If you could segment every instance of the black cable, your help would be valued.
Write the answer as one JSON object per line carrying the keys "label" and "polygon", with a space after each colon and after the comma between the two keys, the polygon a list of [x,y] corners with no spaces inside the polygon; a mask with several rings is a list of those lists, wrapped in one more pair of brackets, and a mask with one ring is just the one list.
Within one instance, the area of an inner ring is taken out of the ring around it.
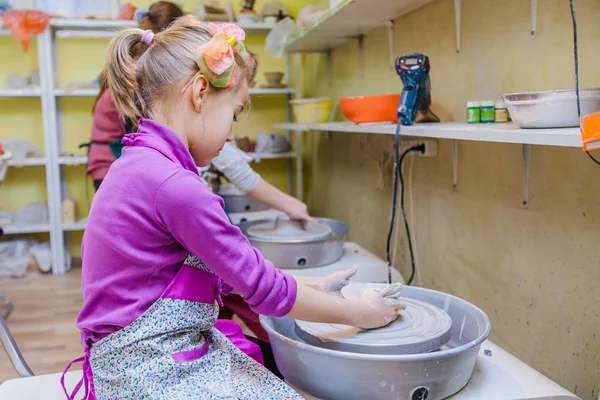
{"label": "black cable", "polygon": [[411,275],[407,283],[409,286],[413,281],[416,270],[412,241],[404,203],[404,184],[403,175],[401,169],[404,159],[409,152],[418,151],[422,153],[426,150],[423,144],[409,148],[403,152],[399,158],[399,140],[401,123],[398,123],[396,130],[394,152],[395,150],[394,165],[393,192],[391,216],[386,245],[386,255],[388,266],[388,282],[392,284],[392,267],[390,251],[391,243],[393,232],[397,205],[398,175],[400,176],[401,190],[401,206],[409,247],[411,263]]}
{"label": "black cable", "polygon": [[404,198],[405,189],[403,175],[402,170],[401,170],[405,156],[412,151],[419,151],[424,154],[425,148],[424,144],[419,145],[411,147],[404,152],[400,158],[399,165],[400,172],[401,196],[401,208],[403,216],[407,238],[409,246],[409,250],[411,263],[411,274],[407,282],[407,285],[411,285],[415,275],[416,271],[416,265],[414,257],[414,252],[410,230],[406,213],[405,204],[405,196]]}
{"label": "black cable", "polygon": [[[581,124],[581,108],[580,104],[579,81],[579,68],[578,51],[578,47],[577,28],[576,17],[574,5],[574,1],[570,0],[570,7],[572,19],[573,29],[574,53],[575,77],[575,85],[577,104],[578,120]],[[589,151],[585,151],[589,157],[589,158],[597,164],[600,165],[600,161],[593,157]]]}
{"label": "black cable", "polygon": [[391,240],[393,232],[394,225],[396,212],[397,196],[398,172],[399,150],[399,140],[401,124],[398,122],[395,135],[394,154],[394,162],[393,185],[393,189],[392,206],[390,222],[387,238],[386,247],[386,257],[388,265],[388,283],[392,284],[392,266],[390,254]]}
{"label": "black cable", "polygon": [[600,161],[599,161],[595,158],[593,157],[589,151],[586,152],[590,159],[596,163],[596,164],[600,165]]}

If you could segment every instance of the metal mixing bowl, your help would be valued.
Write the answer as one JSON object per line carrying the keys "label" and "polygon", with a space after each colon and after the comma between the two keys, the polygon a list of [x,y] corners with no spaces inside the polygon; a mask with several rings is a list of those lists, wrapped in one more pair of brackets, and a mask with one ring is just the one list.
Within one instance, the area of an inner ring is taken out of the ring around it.
{"label": "metal mixing bowl", "polygon": [[[578,127],[579,123],[577,108],[576,94],[575,90],[555,90],[548,91],[506,94],[502,97],[507,106],[511,117],[515,124],[521,128],[555,128]],[[600,111],[600,89],[580,89],[581,116]]]}
{"label": "metal mixing bowl", "polygon": [[466,301],[445,293],[417,287],[404,287],[402,291],[402,296],[430,303],[446,311],[452,319],[451,338],[447,345],[435,352],[407,355],[361,354],[326,349],[305,343],[296,335],[294,319],[260,316],[262,325],[268,333],[278,368],[289,383],[300,390],[320,399],[341,400],[389,399],[398,400],[428,399],[433,400],[449,397],[465,386],[471,376],[480,347],[490,334],[492,327],[487,316],[481,309]]}
{"label": "metal mixing bowl", "polygon": [[286,269],[295,269],[319,267],[331,264],[337,261],[342,257],[345,239],[349,229],[348,225],[343,222],[331,219],[323,218],[317,218],[317,222],[329,225],[332,231],[330,235],[316,240],[300,240],[296,239],[284,240],[275,240],[259,239],[247,234],[247,230],[252,226],[269,222],[268,220],[252,221],[243,222],[239,226],[243,234],[247,236],[252,245],[260,251],[264,257],[272,262],[277,268]]}

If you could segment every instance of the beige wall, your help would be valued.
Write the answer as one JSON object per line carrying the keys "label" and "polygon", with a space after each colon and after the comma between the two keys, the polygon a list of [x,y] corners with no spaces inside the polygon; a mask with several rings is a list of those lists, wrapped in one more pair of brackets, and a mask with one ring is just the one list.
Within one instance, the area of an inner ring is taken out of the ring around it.
{"label": "beige wall", "polygon": [[[414,204],[413,217],[419,270],[417,284],[458,295],[483,308],[493,321],[492,340],[584,399],[596,399],[600,388],[600,249],[600,170],[580,150],[533,146],[529,210],[521,208],[523,172],[521,145],[468,142],[460,142],[459,189],[453,192],[451,142],[443,140],[436,159],[415,159],[412,180]],[[395,54],[419,51],[431,58],[434,111],[445,121],[463,121],[466,100],[491,99],[500,93],[573,87],[572,32],[567,0],[543,0],[539,6],[537,38],[530,38],[530,2],[525,0],[496,1],[486,0],[463,0],[462,53],[455,53],[453,0],[441,0],[396,21]],[[361,146],[360,135],[337,133],[327,139],[324,134],[315,132],[305,135],[306,195],[313,214],[341,219],[351,224],[350,238],[383,257],[391,196],[391,166],[386,170],[387,186],[383,192],[375,189],[379,169],[371,158],[392,150],[394,138],[372,135]],[[326,57],[314,55],[305,58],[305,96],[319,95],[342,96],[400,92],[400,79],[388,66],[386,32],[380,28],[365,36],[365,77],[360,78],[357,46],[355,41],[333,51],[332,74],[328,75]],[[577,0],[582,87],[600,87],[600,3],[596,0]],[[405,276],[410,275],[405,236],[402,229],[396,265]]]}

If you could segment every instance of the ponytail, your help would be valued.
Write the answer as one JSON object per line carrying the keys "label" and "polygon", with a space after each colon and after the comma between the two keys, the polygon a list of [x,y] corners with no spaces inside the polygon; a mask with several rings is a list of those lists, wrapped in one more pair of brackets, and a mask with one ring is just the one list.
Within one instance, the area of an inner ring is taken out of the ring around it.
{"label": "ponytail", "polygon": [[141,97],[137,74],[137,67],[136,62],[141,52],[139,47],[145,47],[140,42],[143,32],[140,28],[130,28],[119,32],[109,45],[107,60],[105,71],[107,84],[111,91],[114,102],[123,119],[128,119],[134,122],[134,124],[137,128],[137,122],[140,118],[145,116],[145,103]]}

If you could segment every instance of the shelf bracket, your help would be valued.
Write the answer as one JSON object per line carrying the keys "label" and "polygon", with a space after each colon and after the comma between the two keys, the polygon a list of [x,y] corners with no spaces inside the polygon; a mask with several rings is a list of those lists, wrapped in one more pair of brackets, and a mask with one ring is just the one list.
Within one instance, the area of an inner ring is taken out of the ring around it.
{"label": "shelf bracket", "polygon": [[531,0],[531,31],[530,33],[533,38],[537,37],[536,36],[537,24],[537,9],[538,1],[536,0]]}
{"label": "shelf bracket", "polygon": [[329,87],[331,87],[333,82],[333,54],[331,49],[329,49],[326,53],[326,57],[328,76],[328,83]]}
{"label": "shelf bracket", "polygon": [[530,168],[531,154],[532,144],[524,144],[523,147],[524,176],[523,187],[523,197],[522,208],[528,208],[529,200],[529,192],[530,172]]}
{"label": "shelf bracket", "polygon": [[393,72],[395,69],[395,65],[394,42],[394,22],[390,20],[391,21],[387,21],[386,25],[388,38],[388,46],[389,54],[390,68]]}
{"label": "shelf bracket", "polygon": [[357,37],[359,49],[359,69],[360,77],[364,79],[364,69],[365,71],[364,62],[364,35],[361,35]]}
{"label": "shelf bracket", "polygon": [[460,53],[461,43],[461,16],[462,0],[454,0],[455,25],[456,45],[456,53],[458,54]]}
{"label": "shelf bracket", "polygon": [[453,138],[452,143],[452,148],[453,170],[453,190],[457,190],[458,180],[458,140]]}

